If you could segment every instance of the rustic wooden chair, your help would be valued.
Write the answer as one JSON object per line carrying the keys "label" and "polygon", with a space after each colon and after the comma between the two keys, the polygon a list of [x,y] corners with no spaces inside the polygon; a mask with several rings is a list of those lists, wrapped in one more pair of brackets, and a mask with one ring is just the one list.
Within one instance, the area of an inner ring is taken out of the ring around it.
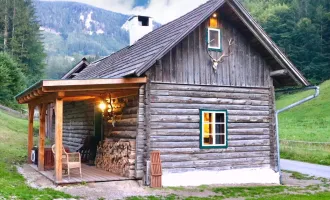
{"label": "rustic wooden chair", "polygon": [[[70,169],[78,169],[79,167],[80,176],[82,179],[81,161],[81,157],[79,152],[69,153],[68,154],[63,146],[62,148],[62,169],[66,171],[69,178],[70,180]],[[55,145],[52,146],[52,150],[55,160]]]}

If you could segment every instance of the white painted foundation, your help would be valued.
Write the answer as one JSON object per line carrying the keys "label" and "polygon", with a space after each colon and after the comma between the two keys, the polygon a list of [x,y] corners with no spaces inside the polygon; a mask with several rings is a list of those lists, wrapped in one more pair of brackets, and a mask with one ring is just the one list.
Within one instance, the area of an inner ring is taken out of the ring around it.
{"label": "white painted foundation", "polygon": [[197,186],[201,185],[222,184],[280,184],[279,172],[277,174],[274,170],[267,168],[252,168],[248,169],[239,169],[219,171],[197,171],[197,170],[185,172],[177,173],[173,173],[167,172],[163,169],[162,182],[163,186]]}

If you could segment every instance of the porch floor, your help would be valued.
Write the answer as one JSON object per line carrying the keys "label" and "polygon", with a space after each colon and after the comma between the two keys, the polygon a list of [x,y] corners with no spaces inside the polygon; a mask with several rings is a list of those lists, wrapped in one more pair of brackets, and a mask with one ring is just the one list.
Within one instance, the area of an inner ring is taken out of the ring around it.
{"label": "porch floor", "polygon": [[39,171],[37,165],[31,164],[30,166],[53,182],[57,184],[71,184],[80,183],[85,182],[83,183],[94,182],[106,182],[115,181],[130,180],[134,180],[131,178],[129,178],[114,174],[101,169],[99,169],[94,166],[89,166],[85,164],[82,164],[82,179],[80,176],[78,170],[74,170],[71,172],[71,176],[70,180],[68,176],[63,176],[63,177],[62,181],[55,181],[54,172],[53,170],[43,171]]}

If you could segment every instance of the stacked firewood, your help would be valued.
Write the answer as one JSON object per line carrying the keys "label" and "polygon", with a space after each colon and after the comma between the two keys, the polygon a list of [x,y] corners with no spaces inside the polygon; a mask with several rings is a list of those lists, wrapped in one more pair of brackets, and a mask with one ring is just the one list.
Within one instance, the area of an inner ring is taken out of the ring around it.
{"label": "stacked firewood", "polygon": [[131,139],[106,139],[100,142],[97,149],[97,154],[95,162],[96,166],[97,167],[116,174],[127,177],[134,177],[135,168],[136,150],[136,144],[135,140]]}

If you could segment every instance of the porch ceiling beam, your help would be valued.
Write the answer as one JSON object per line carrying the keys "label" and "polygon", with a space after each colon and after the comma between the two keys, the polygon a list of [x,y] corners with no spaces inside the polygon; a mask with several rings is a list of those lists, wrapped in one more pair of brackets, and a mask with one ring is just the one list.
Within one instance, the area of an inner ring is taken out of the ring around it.
{"label": "porch ceiling beam", "polygon": [[[36,101],[34,100],[41,101],[38,99],[44,99],[44,97],[49,95],[44,93],[67,92],[83,92],[87,93],[93,91],[101,91],[106,92],[110,90],[116,91],[121,90],[139,89],[141,85],[147,82],[147,77],[141,77],[139,78],[131,78],[109,79],[102,79],[80,80],[48,80],[41,81],[20,94],[16,98],[19,103],[27,103],[31,101]],[[37,104],[44,103],[49,103],[47,102],[37,102]],[[88,94],[84,94],[84,96],[93,96]]]}
{"label": "porch ceiling beam", "polygon": [[51,92],[66,91],[64,92],[73,91],[71,92],[77,91],[81,91],[86,92],[98,90],[97,91],[117,90],[130,89],[139,89],[140,87],[140,85],[132,84],[125,84],[123,85],[106,85],[100,86],[102,85],[95,87],[97,86],[61,86],[51,87],[45,86],[47,87],[43,87],[43,91],[49,93],[47,92]]}
{"label": "porch ceiling beam", "polygon": [[145,77],[141,77],[139,78],[129,78],[109,79],[98,79],[78,80],[57,80],[47,81],[43,81],[43,85],[44,87],[55,86],[78,86],[95,85],[93,86],[102,85],[111,85],[130,84],[143,84],[147,82],[147,78]]}
{"label": "porch ceiling beam", "polygon": [[93,96],[73,96],[71,97],[65,97],[64,96],[63,101],[68,102],[78,101],[82,101],[91,99],[95,99],[97,97]]}

